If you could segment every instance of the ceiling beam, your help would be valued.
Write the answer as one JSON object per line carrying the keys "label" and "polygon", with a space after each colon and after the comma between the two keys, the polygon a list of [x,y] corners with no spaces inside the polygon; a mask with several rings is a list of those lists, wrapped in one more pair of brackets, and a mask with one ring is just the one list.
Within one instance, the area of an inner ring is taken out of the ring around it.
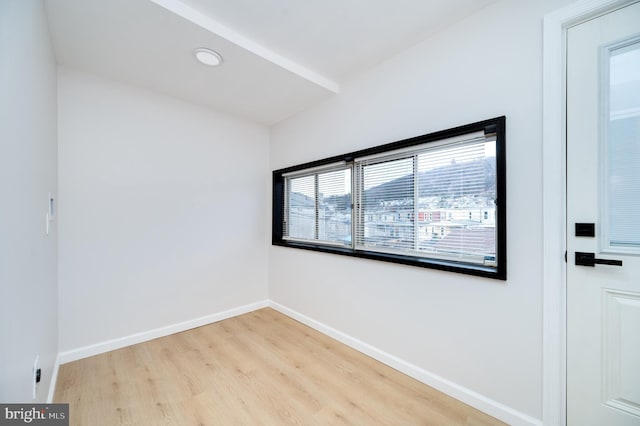
{"label": "ceiling beam", "polygon": [[298,76],[308,81],[334,93],[339,93],[340,89],[337,82],[303,66],[283,56],[278,54],[256,42],[238,33],[212,18],[178,0],[151,0],[152,2],[210,32]]}

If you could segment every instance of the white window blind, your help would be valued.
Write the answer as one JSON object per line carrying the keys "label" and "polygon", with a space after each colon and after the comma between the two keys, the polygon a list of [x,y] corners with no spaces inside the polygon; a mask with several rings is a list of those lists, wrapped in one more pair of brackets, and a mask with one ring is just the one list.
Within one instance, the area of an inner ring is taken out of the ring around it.
{"label": "white window blind", "polygon": [[495,139],[475,138],[470,140],[443,145],[433,148],[420,147],[415,150],[398,154],[393,152],[356,161],[358,206],[355,249],[386,252],[463,261],[479,264],[495,264],[496,251],[495,205],[496,181]]}
{"label": "white window blind", "polygon": [[351,168],[343,165],[339,169],[321,170],[304,175],[297,175],[285,177],[287,193],[285,200],[285,212],[283,226],[284,239],[310,241],[351,246],[352,219],[351,204]]}
{"label": "white window blind", "polygon": [[393,160],[368,161],[358,164],[358,192],[360,196],[358,225],[356,231],[356,247],[371,250],[397,250],[402,251],[413,250],[415,243],[414,221],[415,213],[415,181],[413,172],[415,164],[415,156]]}
{"label": "white window blind", "polygon": [[601,208],[603,220],[603,249],[610,252],[616,252],[640,254],[640,228],[638,224],[638,213],[640,206],[640,133],[640,40],[636,40],[633,44],[628,44],[610,51],[606,58],[609,71],[607,80],[601,83],[605,89],[609,107],[604,118],[606,160],[602,163],[605,200]]}
{"label": "white window blind", "polygon": [[315,185],[315,175],[310,175],[290,179],[287,181],[288,185],[288,203],[284,229],[287,237],[310,240],[315,239],[316,232],[315,228],[316,224],[315,217],[316,206]]}

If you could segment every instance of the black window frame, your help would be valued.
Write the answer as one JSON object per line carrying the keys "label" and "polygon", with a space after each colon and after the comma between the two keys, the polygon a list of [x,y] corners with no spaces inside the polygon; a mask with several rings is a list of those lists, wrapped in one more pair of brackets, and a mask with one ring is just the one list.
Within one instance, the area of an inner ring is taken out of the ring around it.
{"label": "black window frame", "polygon": [[[506,129],[506,116],[502,116],[381,145],[273,171],[272,214],[272,245],[277,246],[301,249],[395,263],[477,276],[501,280],[507,280],[507,236]],[[466,262],[400,254],[384,253],[318,243],[285,240],[283,226],[285,191],[285,175],[301,170],[321,167],[340,162],[353,162],[354,159],[412,147],[423,144],[461,136],[482,130],[486,135],[495,133],[496,143],[496,198],[495,202],[496,214],[496,267],[480,265]]]}

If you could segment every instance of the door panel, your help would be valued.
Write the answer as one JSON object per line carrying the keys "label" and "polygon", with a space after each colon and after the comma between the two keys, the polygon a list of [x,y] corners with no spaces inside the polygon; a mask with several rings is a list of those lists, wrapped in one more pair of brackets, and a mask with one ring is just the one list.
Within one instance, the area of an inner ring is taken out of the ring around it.
{"label": "door panel", "polygon": [[608,406],[627,412],[640,418],[640,369],[637,365],[640,361],[640,347],[637,335],[640,329],[640,294],[608,290],[604,290],[604,313],[603,358],[604,364],[603,379],[604,403]]}
{"label": "door panel", "polygon": [[[567,230],[568,263],[567,268],[567,419],[569,425],[640,426],[640,125],[640,57],[640,3],[635,3],[567,29]],[[587,266],[576,266],[576,252],[592,253],[596,259],[621,261],[621,266],[597,263]],[[595,236],[575,236],[575,223],[595,223]]]}

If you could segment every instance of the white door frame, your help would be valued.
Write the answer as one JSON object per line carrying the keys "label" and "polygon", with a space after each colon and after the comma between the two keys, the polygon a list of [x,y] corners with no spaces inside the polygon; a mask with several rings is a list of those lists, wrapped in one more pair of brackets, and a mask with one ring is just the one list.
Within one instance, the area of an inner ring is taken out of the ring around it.
{"label": "white door frame", "polygon": [[566,249],[566,113],[566,28],[632,2],[636,0],[580,0],[544,16],[543,39],[543,222],[543,406],[542,421],[544,425],[566,425],[566,264],[564,260]]}

